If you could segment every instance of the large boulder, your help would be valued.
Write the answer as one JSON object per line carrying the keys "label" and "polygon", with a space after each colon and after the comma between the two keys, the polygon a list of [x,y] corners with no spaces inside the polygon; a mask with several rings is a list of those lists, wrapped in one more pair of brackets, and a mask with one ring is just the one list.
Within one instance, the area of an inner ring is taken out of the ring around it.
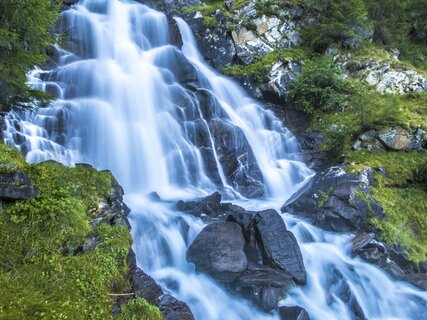
{"label": "large boulder", "polygon": [[187,304],[179,300],[168,294],[163,294],[159,299],[159,303],[158,305],[162,313],[165,320],[193,320],[195,319],[190,309]]}
{"label": "large boulder", "polygon": [[259,212],[256,216],[257,222],[256,227],[257,235],[259,239],[259,243],[264,259],[264,264],[269,265],[280,270],[282,270],[290,274],[295,282],[299,284],[306,284],[306,273],[301,252],[295,237],[291,232],[287,230],[283,220],[276,210],[271,209]]}
{"label": "large boulder", "polygon": [[373,233],[363,233],[354,237],[352,241],[352,253],[354,256],[358,256],[364,260],[377,266],[393,277],[399,280],[405,280],[421,288],[427,284],[427,275],[421,272],[421,268],[407,259],[402,249],[391,247],[378,240],[376,235]]}
{"label": "large boulder", "polygon": [[25,172],[21,171],[17,171],[12,173],[0,173],[0,200],[10,201],[19,200],[25,200],[34,198],[38,196],[38,191],[36,187],[32,183]]}
{"label": "large boulder", "polygon": [[298,306],[284,306],[279,308],[279,315],[281,320],[310,320],[310,316],[308,314],[306,310]]}
{"label": "large boulder", "polygon": [[282,211],[302,216],[307,218],[315,225],[327,230],[334,231],[347,231],[364,230],[370,232],[372,228],[367,222],[367,218],[373,217],[377,217],[381,219],[385,217],[383,209],[379,203],[372,197],[370,187],[375,183],[371,169],[367,168],[359,174],[347,173],[344,166],[335,166],[318,173],[308,185],[298,194],[293,197],[282,207]]}
{"label": "large boulder", "polygon": [[253,263],[249,263],[246,271],[236,280],[235,285],[239,288],[240,294],[248,298],[262,307],[265,311],[270,311],[276,308],[278,302],[286,297],[288,291],[296,285],[292,278],[288,273],[270,268],[270,267]]}
{"label": "large boulder", "polygon": [[191,244],[187,252],[187,260],[195,264],[197,271],[205,272],[214,278],[222,282],[226,283],[234,281],[238,276],[246,270],[247,266],[247,259],[244,252],[244,245],[245,243],[240,226],[232,222],[215,222],[206,226],[196,237]]}
{"label": "large boulder", "polygon": [[130,277],[130,280],[133,292],[136,296],[141,297],[148,301],[151,304],[158,304],[158,298],[163,294],[163,290],[161,288],[154,280],[154,279],[149,276],[139,268],[136,268],[134,272],[133,271]]}

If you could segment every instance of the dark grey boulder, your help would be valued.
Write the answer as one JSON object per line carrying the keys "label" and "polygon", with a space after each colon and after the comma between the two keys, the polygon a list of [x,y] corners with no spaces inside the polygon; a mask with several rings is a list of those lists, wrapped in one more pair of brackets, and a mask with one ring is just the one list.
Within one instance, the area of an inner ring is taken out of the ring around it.
{"label": "dark grey boulder", "polygon": [[374,182],[372,172],[370,168],[368,168],[359,174],[347,173],[344,166],[335,166],[318,173],[302,192],[296,196],[291,198],[282,208],[282,212],[287,212],[306,217],[315,225],[327,230],[334,231],[350,231],[361,230],[369,232],[374,229],[366,222],[366,218],[375,217],[382,219],[385,218],[384,212],[381,206],[371,195],[370,187]]}
{"label": "dark grey boulder", "polygon": [[425,291],[427,291],[427,274],[423,273],[413,273],[406,275],[405,279],[415,286]]}
{"label": "dark grey boulder", "polygon": [[195,216],[199,216],[203,214],[210,216],[217,216],[221,214],[228,209],[228,205],[224,204],[221,204],[221,195],[218,191],[200,200],[192,201],[185,202],[181,200],[176,203],[177,209],[186,212],[190,213]]}
{"label": "dark grey boulder", "polygon": [[286,297],[288,291],[295,286],[295,283],[290,275],[283,271],[273,269],[267,266],[251,263],[250,263],[246,271],[236,280],[235,284],[239,289],[240,294],[258,304],[266,311],[270,311],[276,308],[278,302]]}
{"label": "dark grey boulder", "polygon": [[271,209],[262,211],[257,214],[258,221],[256,227],[257,235],[264,260],[264,264],[269,265],[280,270],[288,272],[297,284],[306,284],[306,273],[301,252],[295,237],[291,232],[287,230],[283,220],[276,210]]}
{"label": "dark grey boulder", "polygon": [[32,183],[25,172],[21,171],[17,171],[13,173],[0,173],[0,200],[10,201],[21,200],[25,200],[34,198],[38,196],[38,191],[36,187]]}
{"label": "dark grey boulder", "polygon": [[293,306],[287,307],[289,306],[284,306],[279,308],[279,315],[281,320],[310,320],[310,317],[306,310],[298,306]]}
{"label": "dark grey boulder", "polygon": [[165,320],[194,320],[194,317],[190,309],[187,304],[179,300],[168,294],[163,294],[159,299],[159,303],[158,305],[162,313]]}
{"label": "dark grey boulder", "polygon": [[364,260],[379,267],[398,280],[404,280],[408,275],[418,271],[417,266],[406,258],[404,253],[399,251],[398,249],[394,249],[378,240],[376,235],[373,233],[363,233],[365,234],[360,234],[355,237],[352,242],[352,254],[358,256]]}
{"label": "dark grey boulder", "polygon": [[195,264],[197,271],[205,272],[218,280],[225,283],[234,281],[240,274],[246,270],[247,266],[247,259],[244,253],[244,240],[240,226],[232,222],[216,222],[208,225],[198,234],[191,244],[187,252],[187,260]]}
{"label": "dark grey boulder", "polygon": [[139,268],[136,268],[134,272],[131,275],[130,280],[133,292],[136,296],[141,297],[148,301],[151,304],[157,304],[158,299],[163,293],[163,291],[159,285],[149,276]]}

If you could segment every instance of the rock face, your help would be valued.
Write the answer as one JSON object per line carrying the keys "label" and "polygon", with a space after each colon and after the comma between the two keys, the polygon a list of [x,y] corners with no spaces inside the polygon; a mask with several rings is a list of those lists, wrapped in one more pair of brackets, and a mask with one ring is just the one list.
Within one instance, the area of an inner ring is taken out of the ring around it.
{"label": "rock face", "polygon": [[217,193],[198,201],[185,202],[179,201],[177,207],[196,216],[205,215],[205,221],[214,222],[206,226],[197,236],[187,251],[187,259],[196,265],[196,269],[205,272],[221,282],[226,283],[229,288],[257,304],[266,311],[272,311],[277,305],[278,301],[286,297],[288,291],[297,284],[305,284],[306,274],[300,250],[295,238],[292,233],[288,231],[280,215],[274,210],[267,210],[259,212],[251,212],[230,203],[220,203],[220,197]]}
{"label": "rock face", "polygon": [[234,281],[247,267],[247,259],[243,251],[244,245],[244,240],[240,226],[232,222],[216,222],[208,225],[199,233],[190,246],[187,252],[187,260],[195,264],[196,270],[205,272],[222,282],[228,283]]}
{"label": "rock face", "polygon": [[282,211],[286,211],[298,215],[306,217],[315,225],[330,231],[345,231],[364,230],[369,231],[369,225],[365,222],[366,218],[375,216],[380,218],[384,218],[384,213],[382,208],[379,204],[372,196],[369,187],[375,183],[373,177],[372,171],[369,167],[358,175],[346,173],[345,167],[332,167],[328,169],[318,173],[300,196],[296,199],[291,199],[282,207]]}
{"label": "rock face", "polygon": [[34,198],[38,196],[38,191],[36,187],[34,187],[31,181],[28,177],[25,172],[21,171],[17,171],[13,173],[0,173],[0,200],[10,201],[19,200],[24,200]]}
{"label": "rock face", "polygon": [[283,220],[275,210],[266,210],[258,213],[256,216],[258,222],[255,227],[259,238],[264,259],[265,264],[270,265],[284,271],[288,272],[297,284],[306,284],[306,274],[301,253],[297,242],[293,234],[287,230]]}
{"label": "rock face", "polygon": [[421,150],[426,148],[427,144],[427,137],[424,131],[420,128],[413,130],[407,130],[400,127],[394,128],[384,128],[378,131],[374,130],[367,131],[359,136],[353,147],[354,150],[366,149],[372,151],[386,151],[384,150],[400,151]]}
{"label": "rock face", "polygon": [[398,93],[402,94],[412,92],[419,92],[427,90],[427,79],[422,75],[398,62],[396,54],[390,54],[390,60],[383,61],[367,58],[361,61],[353,60],[350,55],[344,56],[336,56],[335,60],[342,65],[348,74],[359,77],[360,79],[364,80],[369,84],[375,87],[378,92],[383,93]]}

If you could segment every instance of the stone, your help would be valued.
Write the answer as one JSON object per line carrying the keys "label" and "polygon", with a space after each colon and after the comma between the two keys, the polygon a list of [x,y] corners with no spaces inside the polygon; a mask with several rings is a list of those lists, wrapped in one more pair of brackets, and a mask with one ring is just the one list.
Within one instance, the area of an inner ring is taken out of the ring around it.
{"label": "stone", "polygon": [[157,305],[158,298],[163,294],[163,291],[159,285],[149,276],[139,268],[135,268],[137,269],[132,273],[130,277],[130,281],[132,288],[132,290],[137,297],[141,297],[151,304]]}
{"label": "stone", "polygon": [[372,197],[370,190],[370,186],[373,180],[372,173],[367,172],[363,172],[357,175],[352,173],[347,173],[344,166],[335,166],[324,170],[316,174],[312,181],[301,191],[301,194],[293,197],[282,207],[282,211],[285,211],[308,218],[315,225],[330,231],[348,231],[363,230],[370,232],[372,228],[366,221],[367,218],[376,217],[380,219],[385,219],[384,211],[380,204]]}
{"label": "stone", "polygon": [[427,291],[427,274],[423,273],[412,273],[405,276],[405,280],[409,281],[412,284],[420,289]]}
{"label": "stone", "polygon": [[[275,95],[278,102],[285,100],[287,92],[289,88],[292,81],[301,73],[302,69],[301,64],[296,62],[290,61],[278,61],[273,65],[271,69],[267,75],[268,79],[268,83],[262,90],[264,95]],[[268,100],[272,100],[271,98]]]}
{"label": "stone", "polygon": [[255,227],[257,232],[257,235],[264,260],[264,264],[289,273],[297,284],[306,284],[306,273],[301,252],[295,237],[291,232],[287,230],[283,220],[277,211],[271,209],[269,210],[265,210],[257,213],[257,223]]}
{"label": "stone", "polygon": [[195,265],[197,271],[204,272],[208,274],[219,281],[226,283],[232,282],[242,273],[247,269],[247,259],[244,253],[244,245],[245,243],[240,226],[232,222],[214,222],[206,226],[196,237],[191,244],[187,251],[187,260]]}
{"label": "stone", "polygon": [[158,305],[162,313],[165,320],[193,320],[195,319],[190,309],[187,304],[179,300],[168,294],[163,294],[159,299],[159,303]]}
{"label": "stone", "polygon": [[216,217],[224,213],[230,206],[226,204],[221,204],[221,195],[218,191],[208,196],[197,201],[191,201],[185,202],[181,200],[176,203],[176,206],[178,210],[190,213],[195,216],[199,217],[203,214],[213,217]]}
{"label": "stone", "polygon": [[284,306],[279,308],[279,315],[281,320],[310,320],[310,316],[308,314],[306,310],[298,306]]}
{"label": "stone", "polygon": [[32,199],[37,197],[39,193],[36,187],[32,183],[25,172],[21,171],[17,171],[12,173],[0,173],[0,200],[11,201]]}
{"label": "stone", "polygon": [[252,150],[242,130],[225,120],[217,119],[212,119],[209,123],[209,127],[214,141],[217,157],[221,165],[225,176],[229,184],[236,187],[237,191],[243,196],[249,198],[258,198],[263,196],[265,192],[263,182],[263,175],[258,165]]}
{"label": "stone", "polygon": [[290,275],[282,271],[273,269],[269,267],[252,263],[249,263],[248,268],[236,281],[235,284],[239,289],[240,293],[245,297],[248,298],[262,307],[266,311],[270,311],[276,308],[278,302],[286,297],[288,291],[295,286],[295,283]]}
{"label": "stone", "polygon": [[274,51],[274,48],[266,43],[260,38],[256,35],[254,31],[249,30],[242,26],[238,26],[235,31],[234,29],[231,34],[233,41],[236,47],[237,55],[241,62],[247,65],[254,62],[256,56],[260,57],[264,56],[273,51]]}
{"label": "stone", "polygon": [[363,233],[354,237],[352,241],[352,254],[358,256],[364,260],[377,266],[382,269],[395,278],[399,280],[404,280],[408,275],[413,273],[418,270],[415,265],[406,258],[404,252],[399,252],[378,240],[376,234],[372,233]]}

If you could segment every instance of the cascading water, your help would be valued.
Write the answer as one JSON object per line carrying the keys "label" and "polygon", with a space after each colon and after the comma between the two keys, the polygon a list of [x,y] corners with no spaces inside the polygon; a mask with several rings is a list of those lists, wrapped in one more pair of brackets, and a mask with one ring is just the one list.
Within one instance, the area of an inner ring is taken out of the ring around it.
{"label": "cascading water", "polygon": [[[297,145],[294,138],[274,115],[253,101],[233,82],[221,76],[206,65],[198,52],[191,30],[182,19],[176,19],[184,44],[181,50],[174,46],[166,16],[136,2],[113,0],[85,0],[62,14],[59,24],[69,37],[68,50],[57,48],[58,58],[51,71],[34,70],[29,80],[35,87],[53,94],[56,98],[51,106],[22,114],[9,113],[5,118],[5,141],[23,151],[29,161],[36,162],[51,159],[71,165],[78,162],[87,162],[101,169],[110,169],[127,191],[126,201],[132,209],[131,218],[134,247],[139,264],[168,291],[188,303],[197,319],[267,319],[276,315],[258,312],[249,304],[231,295],[208,277],[194,272],[194,267],[186,262],[185,256],[188,245],[204,225],[201,221],[177,211],[172,203],[178,199],[200,197],[216,190],[248,209],[277,208],[310,179],[313,173],[299,160]],[[406,283],[393,281],[380,270],[347,254],[350,236],[324,232],[297,218],[284,214],[284,219],[289,229],[296,235],[303,254],[309,280],[305,287],[293,289],[283,304],[297,304],[305,308],[313,319],[351,319],[355,317],[353,303],[357,304],[368,319],[423,319],[427,311],[427,295]],[[263,200],[246,200],[265,194]],[[158,200],[151,192],[156,192],[163,201]]]}

